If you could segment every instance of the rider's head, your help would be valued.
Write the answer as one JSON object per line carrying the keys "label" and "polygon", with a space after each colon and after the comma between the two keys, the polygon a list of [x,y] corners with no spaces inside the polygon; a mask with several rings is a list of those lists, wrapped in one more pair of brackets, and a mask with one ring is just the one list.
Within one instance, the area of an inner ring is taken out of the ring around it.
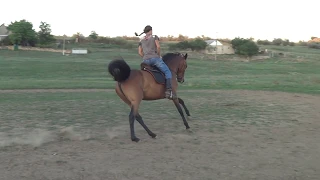
{"label": "rider's head", "polygon": [[149,25],[147,25],[144,29],[142,33],[139,35],[136,33],[135,34],[136,36],[140,36],[144,33],[147,35],[152,35],[152,27]]}
{"label": "rider's head", "polygon": [[144,33],[147,35],[152,35],[152,27],[149,25],[147,25],[144,29]]}

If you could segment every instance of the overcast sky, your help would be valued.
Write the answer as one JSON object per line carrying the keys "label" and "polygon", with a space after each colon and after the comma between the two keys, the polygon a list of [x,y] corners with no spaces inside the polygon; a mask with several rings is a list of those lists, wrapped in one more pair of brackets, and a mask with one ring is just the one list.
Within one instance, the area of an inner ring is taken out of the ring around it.
{"label": "overcast sky", "polygon": [[153,26],[153,33],[162,36],[172,35],[176,36],[180,34],[192,37],[204,35],[214,38],[228,38],[241,37],[245,38],[252,37],[259,39],[288,38],[290,41],[309,40],[311,36],[320,36],[319,4],[316,0],[305,0],[301,1],[293,0],[289,1],[281,0],[191,0],[189,2],[180,0],[160,0],[156,1],[148,0],[109,0],[105,1],[101,0],[80,1],[66,0],[21,0],[9,1],[8,0],[1,2],[1,13],[0,24],[5,23],[7,26],[12,21],[25,19],[33,23],[34,29],[38,31],[41,20],[50,24],[54,35],[71,35],[79,32],[86,36],[93,30],[102,36],[121,36],[123,35],[134,36],[134,32],[141,33],[143,29],[147,24]]}

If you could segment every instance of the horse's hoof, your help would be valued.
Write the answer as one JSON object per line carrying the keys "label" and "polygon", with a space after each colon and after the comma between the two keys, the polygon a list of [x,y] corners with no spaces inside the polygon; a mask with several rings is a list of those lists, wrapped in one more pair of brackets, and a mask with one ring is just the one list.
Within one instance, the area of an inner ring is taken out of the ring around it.
{"label": "horse's hoof", "polygon": [[152,134],[150,135],[152,138],[156,138],[158,136],[156,134]]}
{"label": "horse's hoof", "polygon": [[140,139],[136,137],[131,139],[131,140],[135,142],[139,142],[140,140]]}

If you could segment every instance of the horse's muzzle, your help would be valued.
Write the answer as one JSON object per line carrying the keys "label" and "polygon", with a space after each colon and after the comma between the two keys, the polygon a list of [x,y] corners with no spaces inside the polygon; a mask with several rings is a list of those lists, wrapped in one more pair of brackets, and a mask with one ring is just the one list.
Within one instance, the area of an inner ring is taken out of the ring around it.
{"label": "horse's muzzle", "polygon": [[177,78],[177,81],[181,83],[184,83],[184,78]]}

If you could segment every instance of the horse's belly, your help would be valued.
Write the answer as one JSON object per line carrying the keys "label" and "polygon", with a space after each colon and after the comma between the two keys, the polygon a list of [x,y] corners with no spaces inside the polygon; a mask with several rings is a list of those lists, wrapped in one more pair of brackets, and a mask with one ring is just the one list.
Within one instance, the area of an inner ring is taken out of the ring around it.
{"label": "horse's belly", "polygon": [[144,88],[144,91],[143,100],[155,100],[164,98],[165,96],[164,90],[165,90],[163,85],[154,84],[156,85],[152,85],[148,87]]}

